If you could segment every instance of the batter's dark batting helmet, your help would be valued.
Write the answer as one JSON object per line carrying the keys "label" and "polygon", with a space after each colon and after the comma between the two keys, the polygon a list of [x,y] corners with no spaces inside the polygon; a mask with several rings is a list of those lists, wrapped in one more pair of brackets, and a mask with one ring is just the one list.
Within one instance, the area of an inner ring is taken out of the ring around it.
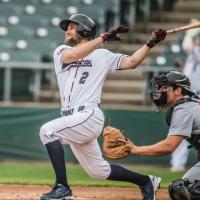
{"label": "batter's dark batting helmet", "polygon": [[72,22],[77,24],[77,33],[80,38],[94,39],[93,38],[95,37],[96,33],[96,29],[95,22],[89,17],[85,15],[81,14],[75,14],[70,17],[70,18],[66,20],[66,19],[61,21],[59,25],[62,30],[66,31],[69,24],[70,23]]}

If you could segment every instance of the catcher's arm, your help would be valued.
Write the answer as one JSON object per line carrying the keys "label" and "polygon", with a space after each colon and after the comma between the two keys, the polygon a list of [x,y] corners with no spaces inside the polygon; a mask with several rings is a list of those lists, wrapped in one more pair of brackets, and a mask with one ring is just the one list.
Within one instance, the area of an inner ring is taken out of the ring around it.
{"label": "catcher's arm", "polygon": [[177,148],[180,143],[184,138],[183,136],[179,135],[170,135],[165,139],[152,145],[144,146],[138,146],[134,145],[129,139],[128,145],[129,143],[131,150],[131,154],[140,155],[151,156],[155,156],[164,155],[170,153],[171,153]]}

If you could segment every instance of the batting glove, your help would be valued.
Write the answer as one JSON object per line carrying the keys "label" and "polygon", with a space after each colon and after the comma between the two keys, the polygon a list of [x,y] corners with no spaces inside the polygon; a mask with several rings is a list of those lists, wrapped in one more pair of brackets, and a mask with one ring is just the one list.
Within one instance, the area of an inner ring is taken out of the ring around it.
{"label": "batting glove", "polygon": [[100,35],[103,39],[104,44],[105,43],[109,41],[121,41],[121,38],[118,36],[116,35],[119,33],[125,33],[129,31],[129,28],[127,26],[121,25],[123,26],[120,26],[117,28],[107,32],[103,33]]}
{"label": "batting glove", "polygon": [[167,34],[167,31],[162,29],[158,29],[158,30],[152,32],[151,38],[147,41],[146,45],[150,48],[151,48],[153,47],[161,41],[164,40]]}

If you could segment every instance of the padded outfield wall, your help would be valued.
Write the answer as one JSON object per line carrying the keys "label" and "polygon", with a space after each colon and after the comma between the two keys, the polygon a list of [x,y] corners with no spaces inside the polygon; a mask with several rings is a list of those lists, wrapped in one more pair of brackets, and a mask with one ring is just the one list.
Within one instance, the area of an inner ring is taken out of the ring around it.
{"label": "padded outfield wall", "polygon": [[[35,108],[13,107],[0,107],[0,161],[7,160],[48,160],[46,151],[40,141],[39,134],[39,130],[42,124],[60,116],[60,112],[59,108]],[[134,139],[136,145],[146,145],[154,143],[164,138],[165,138],[168,128],[165,122],[165,115],[163,112],[159,113],[152,111],[138,111],[116,110],[103,110],[106,118],[105,125],[107,125],[110,121],[112,125],[123,130],[128,138]],[[170,157],[168,154],[167,156],[155,157],[133,156],[129,156],[128,158],[117,161],[121,163],[129,163],[131,164],[136,163],[169,165]],[[76,162],[76,160],[68,146],[65,147],[66,159],[71,162]],[[192,148],[190,155],[188,165],[192,165],[197,161],[196,157],[197,157],[196,153]],[[102,147],[102,136],[98,139]]]}

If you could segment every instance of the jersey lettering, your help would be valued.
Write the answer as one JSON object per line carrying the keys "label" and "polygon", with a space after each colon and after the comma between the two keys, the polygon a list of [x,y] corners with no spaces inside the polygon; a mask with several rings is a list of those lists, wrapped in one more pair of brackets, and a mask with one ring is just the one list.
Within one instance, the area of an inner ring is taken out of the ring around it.
{"label": "jersey lettering", "polygon": [[85,67],[92,67],[92,61],[90,60],[79,60],[81,61],[77,61],[69,63],[64,63],[62,67],[62,69],[68,68],[66,69],[69,70],[72,68]]}

